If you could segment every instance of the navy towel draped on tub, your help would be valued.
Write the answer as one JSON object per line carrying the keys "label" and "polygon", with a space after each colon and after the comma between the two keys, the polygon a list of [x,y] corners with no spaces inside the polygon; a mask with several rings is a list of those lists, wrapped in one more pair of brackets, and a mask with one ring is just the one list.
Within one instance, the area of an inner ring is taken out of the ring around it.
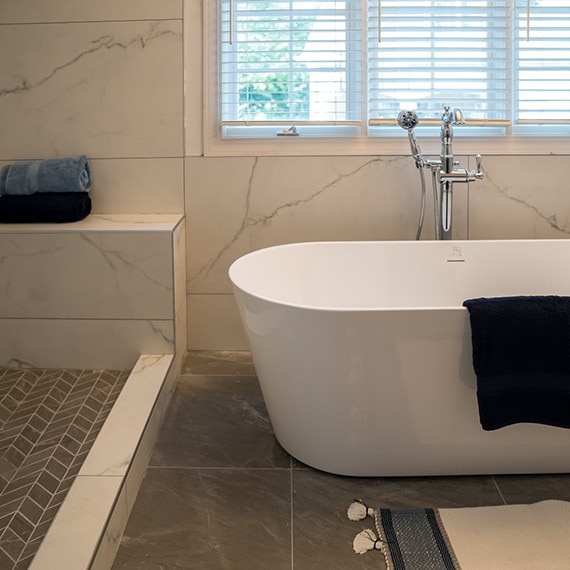
{"label": "navy towel draped on tub", "polygon": [[477,379],[477,397],[481,424],[484,430],[493,430],[516,423],[527,422],[570,428],[570,297],[548,296],[520,296],[470,299],[463,302],[470,316],[473,352],[473,364]]}

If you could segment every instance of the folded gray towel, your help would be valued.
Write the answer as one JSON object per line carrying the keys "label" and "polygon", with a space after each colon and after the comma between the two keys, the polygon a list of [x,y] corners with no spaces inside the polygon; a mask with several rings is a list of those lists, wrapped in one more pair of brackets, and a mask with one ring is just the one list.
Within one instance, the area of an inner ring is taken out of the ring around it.
{"label": "folded gray towel", "polygon": [[29,161],[10,164],[3,167],[0,173],[0,195],[29,195],[37,193],[61,192],[78,192],[89,191],[92,186],[92,179],[90,166],[85,155],[65,158]]}

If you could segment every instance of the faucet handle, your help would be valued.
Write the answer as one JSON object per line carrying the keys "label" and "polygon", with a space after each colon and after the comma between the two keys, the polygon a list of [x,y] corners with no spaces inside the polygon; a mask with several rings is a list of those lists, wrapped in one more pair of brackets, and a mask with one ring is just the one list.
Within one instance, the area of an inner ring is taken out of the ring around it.
{"label": "faucet handle", "polygon": [[475,158],[476,160],[476,169],[475,176],[478,180],[483,178],[483,173],[481,169],[482,165],[482,158],[481,154],[477,154]]}

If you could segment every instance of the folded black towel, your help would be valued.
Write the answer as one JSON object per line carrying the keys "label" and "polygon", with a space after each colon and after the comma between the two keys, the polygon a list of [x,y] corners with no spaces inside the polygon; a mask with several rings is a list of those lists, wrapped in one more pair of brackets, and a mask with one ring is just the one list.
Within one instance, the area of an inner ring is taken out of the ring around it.
{"label": "folded black towel", "polygon": [[28,196],[0,196],[0,222],[5,223],[62,223],[82,220],[90,214],[92,205],[91,199],[88,193],[82,192],[72,192],[68,193],[55,193],[43,194],[39,193]]}
{"label": "folded black towel", "polygon": [[548,296],[523,296],[521,297],[485,298],[465,300],[464,305],[469,311],[471,325],[474,369],[477,376],[477,395],[481,425],[486,431],[521,422],[541,423],[570,429],[570,297]]}
{"label": "folded black towel", "polygon": [[37,193],[70,192],[85,192],[90,190],[92,186],[92,179],[90,166],[86,156],[77,156],[75,157],[19,162],[4,166],[0,172],[0,196],[9,195],[29,195]]}

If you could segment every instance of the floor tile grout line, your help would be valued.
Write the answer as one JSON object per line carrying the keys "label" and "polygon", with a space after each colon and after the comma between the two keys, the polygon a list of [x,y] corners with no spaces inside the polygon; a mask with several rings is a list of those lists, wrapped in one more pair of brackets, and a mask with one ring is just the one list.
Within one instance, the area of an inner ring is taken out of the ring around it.
{"label": "floor tile grout line", "polygon": [[250,467],[228,466],[186,466],[164,465],[148,465],[147,470],[156,469],[190,470],[221,470],[264,471],[285,471],[294,470],[289,467]]}
{"label": "floor tile grout line", "polygon": [[294,478],[293,459],[294,458],[290,457],[290,523],[291,557],[291,570],[294,570],[295,561],[294,558]]}
{"label": "floor tile grout line", "polygon": [[494,476],[491,476],[491,478],[502,500],[505,506],[506,505],[508,504]]}
{"label": "floor tile grout line", "polygon": [[[31,530],[29,540],[23,540],[24,544],[24,548],[19,552],[14,560],[14,564],[19,564],[26,558],[23,558],[27,548],[33,542],[30,538],[42,524],[43,516],[48,512],[51,501],[45,506],[40,505],[30,494],[37,484],[44,489],[46,489],[39,482],[41,476],[47,469],[48,464],[52,461],[56,461],[63,466],[63,463],[54,457],[57,449],[65,435],[69,435],[70,428],[76,425],[77,421],[85,407],[87,400],[93,395],[94,391],[98,386],[105,371],[95,370],[78,370],[77,374],[73,374],[74,380],[70,382],[65,381],[68,385],[63,400],[59,402],[56,411],[49,408],[50,414],[50,419],[46,420],[41,416],[46,421],[46,425],[41,431],[40,435],[26,455],[24,461],[33,455],[33,451],[38,444],[42,443],[42,438],[47,434],[52,421],[68,400],[69,402],[69,397],[75,390],[82,379],[85,380],[87,372],[94,374],[94,379],[79,391],[83,392],[86,387],[86,394],[78,398],[81,402],[72,417],[73,418],[64,433],[58,437],[58,442],[47,456],[41,461],[46,464],[37,474],[34,478],[33,482],[27,485],[18,508],[10,520],[11,522],[6,525],[5,530],[11,529],[11,524],[14,518],[18,514],[30,523]],[[61,370],[58,375],[49,379],[48,387],[46,392],[41,398],[41,402],[35,407],[32,415],[26,420],[25,425],[27,426],[35,415],[39,415],[38,411],[48,398],[54,392],[63,376],[65,370]],[[24,513],[22,509],[25,501],[30,501],[43,513],[35,522],[29,519]],[[97,416],[96,420],[101,417],[101,410],[109,403],[117,398],[118,394],[114,394],[112,389],[105,395],[105,400]],[[71,467],[67,467],[63,476],[58,478],[59,485],[54,493],[49,491],[52,500],[60,491],[62,483],[66,480],[66,475],[69,474]],[[43,370],[36,380],[35,387],[40,381],[52,376]],[[8,484],[13,481],[23,466],[23,462],[18,467],[11,478]],[[90,427],[82,441],[84,445],[87,437],[91,432],[96,422],[92,422]],[[25,403],[27,396],[33,393],[33,387],[26,395],[16,410]],[[119,376],[117,376],[113,384],[114,389],[119,381]],[[29,557],[28,551],[25,557]],[[65,489],[66,493],[70,489]]]}
{"label": "floor tile grout line", "polygon": [[[53,450],[45,461],[45,466],[38,473],[33,482],[27,486],[25,493],[21,498],[18,508],[14,512],[9,522],[6,526],[6,529],[11,528],[12,523],[18,514],[24,516],[21,509],[26,499],[34,500],[30,497],[30,493],[34,485],[38,482],[41,475],[45,470],[45,467],[53,455]],[[51,391],[52,392],[61,376],[61,374],[52,380],[50,387],[42,400],[43,403]],[[40,436],[26,457],[30,457],[34,448],[46,431],[49,425],[48,421],[46,425],[42,431]],[[14,480],[22,465],[20,464],[8,482],[9,485]],[[46,375],[45,370],[39,375],[38,380]],[[14,563],[19,563],[22,553],[20,553]],[[77,383],[79,376],[78,376],[73,384],[74,387]],[[35,531],[37,525],[32,523]],[[25,423],[29,425],[29,420]],[[58,410],[61,406],[61,403],[58,407]],[[28,544],[29,540],[25,542]]]}

